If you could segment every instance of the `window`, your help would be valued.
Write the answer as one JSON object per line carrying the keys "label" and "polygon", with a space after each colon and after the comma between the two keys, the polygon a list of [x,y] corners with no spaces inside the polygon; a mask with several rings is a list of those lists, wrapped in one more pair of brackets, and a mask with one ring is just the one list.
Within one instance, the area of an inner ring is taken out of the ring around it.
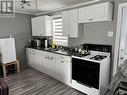
{"label": "window", "polygon": [[53,41],[54,41],[56,45],[63,46],[68,46],[68,38],[64,36],[63,37],[62,24],[62,16],[60,15],[55,15],[57,16],[53,16]]}

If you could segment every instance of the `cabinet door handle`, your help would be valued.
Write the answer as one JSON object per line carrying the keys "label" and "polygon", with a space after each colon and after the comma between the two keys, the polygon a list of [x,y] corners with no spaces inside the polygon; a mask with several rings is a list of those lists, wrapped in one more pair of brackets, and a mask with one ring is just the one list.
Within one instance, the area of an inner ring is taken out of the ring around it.
{"label": "cabinet door handle", "polygon": [[65,57],[61,57],[59,58],[63,58]]}
{"label": "cabinet door handle", "polygon": [[48,58],[51,60],[53,60],[53,57]]}
{"label": "cabinet door handle", "polygon": [[89,19],[89,21],[93,21],[93,19]]}
{"label": "cabinet door handle", "polygon": [[61,63],[64,63],[64,61],[61,61]]}
{"label": "cabinet door handle", "polygon": [[48,57],[44,57],[47,59],[48,59]]}
{"label": "cabinet door handle", "polygon": [[53,60],[53,57],[48,57],[50,56],[44,58],[47,58],[45,59]]}

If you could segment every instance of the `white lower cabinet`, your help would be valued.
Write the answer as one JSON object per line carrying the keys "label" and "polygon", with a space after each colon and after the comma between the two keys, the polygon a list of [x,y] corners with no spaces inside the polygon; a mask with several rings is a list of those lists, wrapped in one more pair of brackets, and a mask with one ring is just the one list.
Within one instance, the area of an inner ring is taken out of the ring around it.
{"label": "white lower cabinet", "polygon": [[42,72],[47,74],[53,77],[66,84],[70,85],[71,77],[71,57],[58,54],[46,52],[47,51],[35,50],[37,49],[26,48],[27,64],[31,67]]}
{"label": "white lower cabinet", "polygon": [[55,60],[56,70],[56,78],[61,81],[69,85],[70,83],[70,68],[71,60],[69,56],[57,55]]}
{"label": "white lower cabinet", "polygon": [[[42,57],[45,59],[41,59],[41,63],[44,64],[40,66],[43,68],[43,70],[40,70],[43,72],[49,75],[54,76],[55,70],[55,66],[53,54],[48,52],[44,52],[41,54],[41,58]],[[41,52],[41,51],[40,50],[40,52]]]}
{"label": "white lower cabinet", "polygon": [[32,67],[32,68],[39,69],[39,64],[35,64],[38,63],[39,63],[37,57],[38,59],[38,55],[37,55],[35,50],[33,49],[27,49],[26,53],[27,51],[26,55],[27,53],[27,61],[28,65]]}

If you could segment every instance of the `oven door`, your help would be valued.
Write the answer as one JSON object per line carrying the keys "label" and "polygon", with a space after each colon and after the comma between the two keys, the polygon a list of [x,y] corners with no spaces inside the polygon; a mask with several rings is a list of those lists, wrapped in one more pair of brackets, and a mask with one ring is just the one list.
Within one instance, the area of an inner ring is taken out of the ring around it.
{"label": "oven door", "polygon": [[98,89],[99,89],[99,76],[100,68],[100,64],[98,63],[93,62],[79,59],[75,58],[72,58],[72,79],[75,80],[80,83],[89,86],[87,87],[92,87]]}

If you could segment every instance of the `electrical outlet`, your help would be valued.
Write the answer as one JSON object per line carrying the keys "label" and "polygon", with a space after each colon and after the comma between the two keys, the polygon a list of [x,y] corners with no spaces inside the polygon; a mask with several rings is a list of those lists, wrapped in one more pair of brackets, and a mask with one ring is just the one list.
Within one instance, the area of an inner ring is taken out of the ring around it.
{"label": "electrical outlet", "polygon": [[109,31],[108,33],[108,37],[113,37],[113,31]]}

